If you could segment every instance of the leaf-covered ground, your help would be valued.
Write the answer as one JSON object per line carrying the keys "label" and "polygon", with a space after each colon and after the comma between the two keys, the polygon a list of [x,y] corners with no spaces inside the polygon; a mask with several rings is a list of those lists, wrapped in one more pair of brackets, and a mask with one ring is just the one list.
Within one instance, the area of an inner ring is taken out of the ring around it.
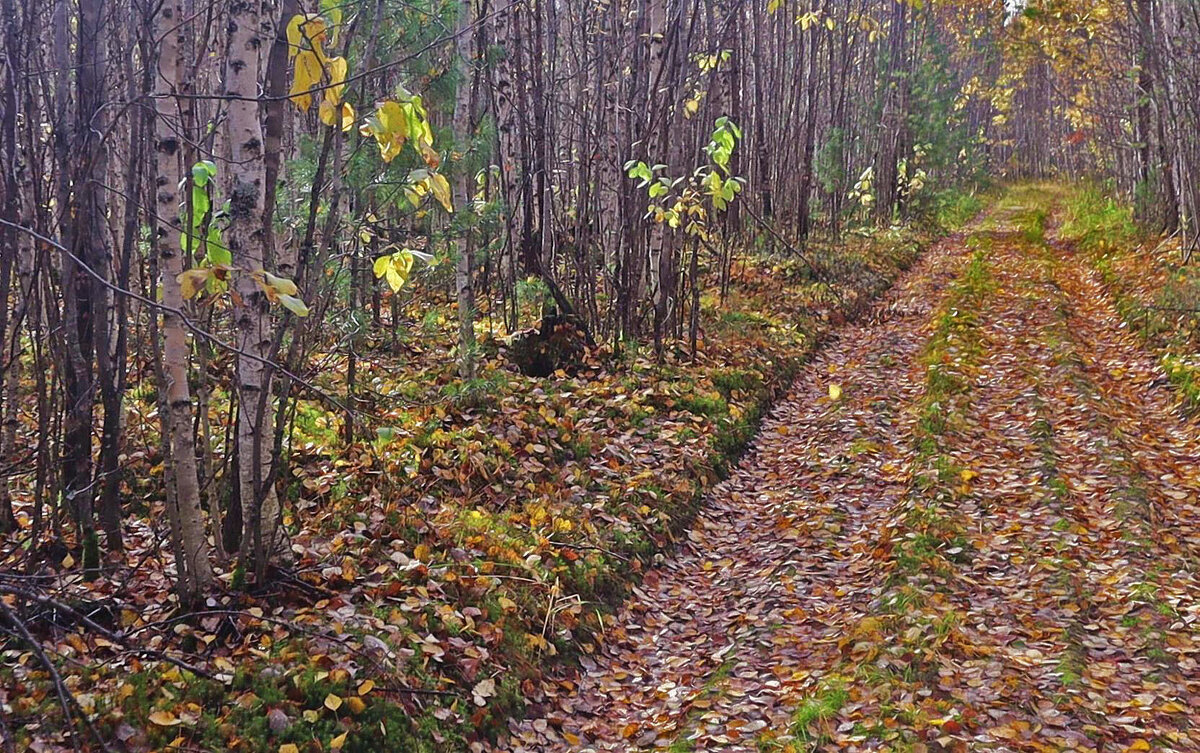
{"label": "leaf-covered ground", "polygon": [[[361,347],[356,397],[363,423],[347,446],[340,414],[306,398],[297,405],[286,444],[292,462],[285,517],[296,569],[269,590],[245,593],[231,564],[218,566],[221,585],[200,610],[181,610],[170,589],[173,564],[166,541],[156,394],[141,385],[131,392],[128,426],[131,448],[126,465],[126,552],[106,558],[102,577],[87,583],[79,572],[80,550],[69,529],[59,539],[33,543],[29,487],[17,484],[19,531],[0,555],[0,719],[20,750],[101,749],[100,740],[119,750],[344,751],[461,751],[479,747],[538,695],[544,671],[592,653],[609,634],[612,610],[655,557],[672,550],[696,509],[699,491],[716,483],[817,343],[914,260],[924,239],[908,229],[850,236],[838,246],[809,248],[823,266],[816,275],[798,257],[742,251],[724,301],[715,291],[704,296],[700,359],[673,348],[661,364],[647,351],[593,352],[575,366],[546,378],[523,377],[509,361],[505,337],[484,337],[480,380],[463,385],[454,372],[454,312],[426,296],[383,301],[398,343],[384,334]],[[310,365],[310,377],[335,395],[344,391],[345,356],[333,348]],[[230,407],[225,385],[209,383],[209,422],[220,427]],[[219,457],[222,437],[210,437]]]}
{"label": "leaf-covered ground", "polygon": [[497,748],[508,751],[626,750],[728,751],[850,750],[1191,751],[1200,749],[1200,593],[1197,495],[1200,490],[1200,429],[1185,414],[1167,375],[1129,326],[1088,255],[1057,238],[1056,192],[1045,188],[1016,189],[968,235],[947,240],[924,258],[862,324],[848,329],[806,368],[732,477],[711,491],[683,549],[647,574],[580,672],[539,685],[535,710]]}

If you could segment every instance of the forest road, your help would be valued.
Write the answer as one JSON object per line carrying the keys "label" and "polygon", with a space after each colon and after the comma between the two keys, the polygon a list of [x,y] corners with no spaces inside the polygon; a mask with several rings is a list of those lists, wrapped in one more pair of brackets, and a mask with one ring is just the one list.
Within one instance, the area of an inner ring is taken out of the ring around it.
{"label": "forest road", "polygon": [[[1085,258],[1046,235],[1048,194],[1008,195],[966,232],[937,243],[870,311],[812,358],[731,477],[712,490],[684,545],[649,572],[608,628],[603,648],[562,679],[496,749],[506,751],[793,751],[797,750],[1200,751],[1200,591],[1197,493],[1200,489],[1200,428],[1181,414],[1156,362],[1123,325],[1114,303]],[[940,370],[957,373],[962,383],[943,401],[935,400]],[[962,343],[945,335],[947,324],[967,327]],[[937,437],[929,434],[930,410],[945,421]]]}

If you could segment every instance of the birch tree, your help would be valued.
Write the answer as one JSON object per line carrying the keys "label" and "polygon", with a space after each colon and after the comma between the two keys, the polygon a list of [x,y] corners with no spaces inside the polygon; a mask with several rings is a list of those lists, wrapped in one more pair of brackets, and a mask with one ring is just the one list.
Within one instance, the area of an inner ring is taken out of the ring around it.
{"label": "birch tree", "polygon": [[238,457],[238,484],[243,513],[242,562],[247,572],[254,571],[257,581],[265,578],[269,565],[285,552],[279,526],[280,508],[274,487],[272,442],[274,418],[271,396],[272,372],[269,366],[275,335],[265,291],[256,280],[254,272],[261,273],[268,254],[263,224],[265,187],[264,136],[258,99],[262,51],[269,37],[262,0],[232,0],[229,12],[229,37],[225,94],[228,104],[226,131],[231,157],[228,189],[230,222],[226,238],[235,265],[244,272],[235,276],[234,315],[237,329]]}
{"label": "birch tree", "polygon": [[161,260],[163,313],[163,352],[167,414],[163,418],[164,430],[169,436],[174,489],[168,506],[177,555],[177,588],[185,598],[201,593],[212,585],[213,577],[210,561],[210,547],[206,537],[197,472],[191,395],[188,380],[189,346],[180,313],[183,301],[180,279],[185,267],[181,242],[180,205],[177,187],[181,185],[181,127],[175,98],[179,77],[180,50],[185,27],[181,1],[165,0],[156,20],[155,29],[160,39],[156,99],[157,120],[155,149],[156,163],[157,249]]}

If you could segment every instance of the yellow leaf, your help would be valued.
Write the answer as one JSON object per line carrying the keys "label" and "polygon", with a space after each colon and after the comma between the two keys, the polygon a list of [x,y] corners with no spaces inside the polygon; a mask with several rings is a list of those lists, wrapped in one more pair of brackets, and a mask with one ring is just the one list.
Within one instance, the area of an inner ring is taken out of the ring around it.
{"label": "yellow leaf", "polygon": [[341,698],[335,694],[331,693],[324,698],[324,706],[332,711],[336,711],[339,709],[343,702]]}
{"label": "yellow leaf", "polygon": [[290,279],[278,277],[268,272],[264,272],[264,277],[267,284],[273,288],[281,295],[298,295],[298,289],[294,282]]}
{"label": "yellow leaf", "polygon": [[1130,751],[1147,751],[1151,750],[1151,745],[1145,740],[1141,739],[1137,739],[1125,750]]}
{"label": "yellow leaf", "polygon": [[357,691],[360,696],[368,694],[375,686],[375,684],[373,680],[368,679],[361,683],[358,687]]}
{"label": "yellow leaf", "polygon": [[193,298],[207,283],[211,272],[207,269],[189,269],[177,276],[177,281],[180,285],[181,293],[182,297],[186,300]]}
{"label": "yellow leaf", "polygon": [[840,385],[830,383],[828,390],[829,397],[831,401],[838,401],[842,396],[842,388]]}
{"label": "yellow leaf", "polygon": [[61,566],[65,569],[69,569],[74,566],[76,562],[73,556],[69,552],[61,562]]}
{"label": "yellow leaf", "polygon": [[152,713],[148,717],[150,721],[156,725],[165,727],[174,726],[181,724],[181,720],[172,713],[167,711],[160,710]]}
{"label": "yellow leaf", "polygon": [[311,107],[312,101],[311,89],[319,84],[322,76],[323,69],[317,53],[311,50],[305,50],[298,53],[295,59],[293,80],[289,93],[291,99],[300,110],[307,110]]}
{"label": "yellow leaf", "polygon": [[334,738],[330,742],[330,747],[334,750],[340,750],[345,744],[348,733],[344,732],[342,734]]}
{"label": "yellow leaf", "polygon": [[289,743],[281,745],[279,749],[279,753],[299,753],[298,747],[294,744]]}
{"label": "yellow leaf", "polygon": [[366,703],[359,697],[355,696],[347,699],[346,704],[352,713],[356,715],[360,714],[366,709]]}
{"label": "yellow leaf", "polygon": [[286,28],[286,34],[288,42],[288,56],[290,60],[296,56],[300,50],[303,39],[303,34],[301,30],[302,25],[307,18],[301,14],[297,14],[291,18]]}
{"label": "yellow leaf", "polygon": [[514,611],[517,609],[517,605],[514,601],[507,597],[501,597],[497,600],[504,611]]}
{"label": "yellow leaf", "polygon": [[338,107],[327,98],[321,101],[319,105],[319,119],[327,126],[335,126],[339,117],[341,130],[346,133],[353,127],[355,116],[355,111],[349,103],[343,103]]}
{"label": "yellow leaf", "polygon": [[383,256],[376,259],[373,264],[373,272],[376,278],[380,278],[383,277],[391,263],[391,256]]}
{"label": "yellow leaf", "polygon": [[348,71],[348,63],[344,57],[338,56],[339,57],[328,58],[326,62],[331,86],[326,92],[326,97],[331,99],[335,103],[341,100],[342,93],[347,75]]}
{"label": "yellow leaf", "polygon": [[286,31],[289,47],[289,59],[296,57],[299,53],[310,50],[314,50],[323,55],[321,47],[325,40],[327,25],[325,19],[318,14],[297,14],[289,21]]}
{"label": "yellow leaf", "polygon": [[279,295],[278,302],[295,315],[302,318],[308,316],[309,310],[307,306],[302,299],[291,295]]}
{"label": "yellow leaf", "polygon": [[428,178],[430,191],[445,209],[449,213],[453,213],[454,209],[451,200],[451,193],[448,181],[445,177],[439,173],[431,173]]}
{"label": "yellow leaf", "polygon": [[317,722],[320,716],[318,711],[311,709],[307,709],[302,712],[303,719],[309,723],[313,723]]}

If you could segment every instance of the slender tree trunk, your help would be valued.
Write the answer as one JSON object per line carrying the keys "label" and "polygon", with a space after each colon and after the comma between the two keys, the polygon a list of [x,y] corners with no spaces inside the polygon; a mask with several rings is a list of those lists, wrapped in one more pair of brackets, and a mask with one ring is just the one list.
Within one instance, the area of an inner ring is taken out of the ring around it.
{"label": "slender tree trunk", "polygon": [[[0,211],[5,222],[17,224],[20,218],[17,133],[17,109],[19,42],[15,4],[13,0],[4,0],[0,6],[3,16],[5,64],[4,89],[0,106],[0,183],[5,189]],[[14,342],[11,349],[0,348],[0,356],[8,359],[4,364],[4,378],[6,386],[19,375],[19,320],[12,323],[14,334],[10,339],[8,332],[8,317],[12,270],[19,254],[20,232],[6,224],[0,228],[0,343]],[[12,463],[13,442],[9,442],[9,425],[15,427],[17,406],[14,393],[6,388],[0,399],[0,422],[3,426],[3,443],[0,447],[0,462]],[[15,530],[15,519],[7,474],[0,474],[0,534]]]}
{"label": "slender tree trunk", "polygon": [[[66,411],[62,452],[64,496],[72,508],[83,545],[83,566],[86,573],[95,574],[99,568],[99,544],[95,529],[92,433],[96,385],[94,341],[96,278],[106,278],[108,258],[105,203],[101,183],[106,178],[104,146],[99,137],[104,129],[105,60],[101,25],[104,21],[105,0],[80,0],[78,7],[78,42],[76,46],[76,118],[70,158],[74,169],[70,198],[73,214],[71,246],[73,254],[63,258],[62,279],[64,302]],[[107,532],[113,545],[120,543],[119,526]]]}
{"label": "slender tree trunk", "polygon": [[[177,565],[178,591],[186,602],[212,586],[211,550],[206,536],[197,471],[191,394],[188,379],[189,348],[183,322],[179,315],[169,310],[162,317],[163,356],[167,414],[164,418],[164,433],[169,436],[174,486],[169,512],[172,517],[172,532],[179,539],[173,548],[184,557]],[[179,197],[176,191],[182,179],[180,137],[181,126],[175,96],[180,68],[179,56],[184,29],[181,0],[165,0],[156,21],[156,36],[161,38],[155,103],[158,114],[155,145],[156,165],[157,250],[162,266],[162,300],[167,309],[179,310],[184,305],[179,277],[185,269],[179,211]]]}
{"label": "slender tree trunk", "polygon": [[[473,284],[473,252],[469,222],[460,222],[455,279],[459,324],[459,373],[464,380],[474,379],[476,373],[474,324],[475,308]],[[470,58],[472,36],[469,32],[474,20],[473,0],[463,0],[459,15],[456,42],[457,65],[459,73],[453,117],[454,136],[462,153],[467,154],[473,138],[471,96],[473,74]],[[458,165],[452,186],[452,202],[457,212],[469,213],[472,177],[465,165]]]}
{"label": "slender tree trunk", "polygon": [[258,584],[266,579],[269,567],[285,554],[280,527],[280,507],[273,481],[272,443],[274,419],[271,392],[272,372],[268,365],[275,334],[266,296],[251,273],[261,271],[268,255],[264,230],[265,182],[264,135],[257,98],[261,75],[260,52],[265,37],[263,19],[267,17],[259,0],[232,0],[229,7],[229,44],[225,90],[229,100],[225,126],[231,157],[228,191],[230,223],[226,235],[235,266],[242,270],[235,279],[235,320],[238,332],[237,380],[240,406],[237,436],[239,450],[238,479],[243,514],[242,561],[247,572],[253,571]]}

